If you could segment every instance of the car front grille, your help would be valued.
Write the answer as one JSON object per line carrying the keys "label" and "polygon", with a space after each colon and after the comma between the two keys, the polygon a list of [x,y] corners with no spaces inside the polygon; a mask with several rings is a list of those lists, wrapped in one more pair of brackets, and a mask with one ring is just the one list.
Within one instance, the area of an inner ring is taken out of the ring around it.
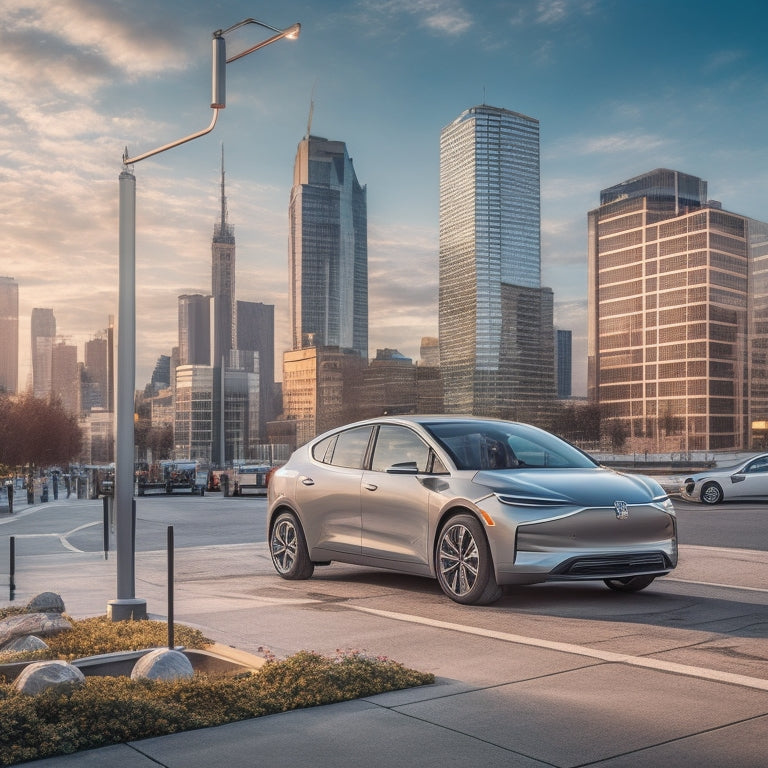
{"label": "car front grille", "polygon": [[566,561],[551,572],[559,576],[569,576],[575,578],[590,578],[613,577],[626,574],[650,573],[671,570],[672,566],[665,554],[661,552],[642,553],[602,556],[577,557]]}

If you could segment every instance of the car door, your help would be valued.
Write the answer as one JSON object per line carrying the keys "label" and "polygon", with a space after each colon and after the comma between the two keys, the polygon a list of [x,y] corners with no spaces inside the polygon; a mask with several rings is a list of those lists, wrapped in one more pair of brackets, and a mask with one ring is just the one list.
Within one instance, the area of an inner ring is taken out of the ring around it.
{"label": "car door", "polygon": [[748,463],[742,472],[731,477],[734,484],[730,497],[738,496],[747,498],[752,497],[768,498],[768,456],[760,456]]}
{"label": "car door", "polygon": [[370,470],[363,472],[361,492],[362,530],[362,554],[373,559],[420,564],[428,564],[430,555],[429,530],[429,504],[431,492],[421,482],[419,476],[427,471],[430,458],[430,447],[412,430],[404,426],[383,424],[379,427],[373,451]]}
{"label": "car door", "polygon": [[327,551],[359,555],[361,550],[361,511],[360,494],[363,464],[372,430],[370,425],[341,431],[328,444],[327,448],[313,456],[315,460],[303,468],[297,479],[295,497],[302,514],[302,520],[309,549],[320,548]]}

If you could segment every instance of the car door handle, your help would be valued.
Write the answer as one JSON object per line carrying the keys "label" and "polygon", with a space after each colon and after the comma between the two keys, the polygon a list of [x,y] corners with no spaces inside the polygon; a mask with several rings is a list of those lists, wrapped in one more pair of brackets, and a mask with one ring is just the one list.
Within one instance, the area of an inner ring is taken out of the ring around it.
{"label": "car door handle", "polygon": [[314,484],[314,480],[310,477],[302,477],[300,482],[306,486],[313,486]]}
{"label": "car door handle", "polygon": [[365,483],[364,486],[366,490],[373,491],[377,490],[378,486],[375,484],[369,483]]}

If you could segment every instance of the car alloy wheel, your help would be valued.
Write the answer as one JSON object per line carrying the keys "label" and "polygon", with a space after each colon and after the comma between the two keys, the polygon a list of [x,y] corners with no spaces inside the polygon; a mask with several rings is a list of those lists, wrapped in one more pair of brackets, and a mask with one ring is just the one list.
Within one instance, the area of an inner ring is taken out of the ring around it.
{"label": "car alloy wheel", "polygon": [[710,482],[705,484],[701,492],[701,498],[702,502],[711,505],[717,504],[722,501],[723,493],[721,488],[716,482]]}
{"label": "car alloy wheel", "polygon": [[273,525],[270,537],[270,553],[273,564],[279,575],[285,579],[296,580],[310,578],[314,570],[314,565],[309,557],[305,538],[302,529],[295,516],[289,512],[284,512],[277,517]]}
{"label": "car alloy wheel", "polygon": [[463,514],[451,518],[442,529],[437,544],[437,575],[441,588],[454,601],[464,604],[487,604],[495,601],[501,596],[502,590],[496,583],[488,543],[479,521],[471,515]]}

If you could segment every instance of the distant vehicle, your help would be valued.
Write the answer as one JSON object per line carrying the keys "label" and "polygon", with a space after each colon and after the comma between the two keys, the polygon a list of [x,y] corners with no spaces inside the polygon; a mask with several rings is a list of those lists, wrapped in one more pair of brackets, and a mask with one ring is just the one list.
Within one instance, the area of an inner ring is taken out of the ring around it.
{"label": "distant vehicle", "polygon": [[137,466],[136,473],[137,492],[140,497],[149,494],[171,494],[177,492],[183,492],[200,493],[208,484],[208,468],[197,460],[164,460],[150,464],[143,463]]}
{"label": "distant vehicle", "polygon": [[253,465],[245,464],[235,466],[232,473],[234,486],[233,487],[233,496],[242,496],[251,493],[258,495],[266,495],[267,491],[268,480],[272,467],[267,464],[255,464]]}
{"label": "distant vehicle", "polygon": [[713,468],[687,477],[681,488],[681,497],[686,500],[712,505],[729,500],[743,500],[768,499],[768,454],[759,454],[751,457],[731,466]]}
{"label": "distant vehicle", "polygon": [[105,465],[87,465],[83,467],[88,483],[90,498],[95,499],[104,496],[110,496],[114,495],[114,481],[115,465],[112,463]]}
{"label": "distant vehicle", "polygon": [[611,589],[627,592],[642,590],[677,565],[677,528],[674,508],[663,488],[649,477],[624,475],[598,465],[592,458],[552,434],[531,426],[498,420],[463,417],[406,416],[366,420],[327,432],[295,451],[287,463],[272,475],[268,488],[267,536],[274,568],[284,579],[308,579],[316,566],[338,561],[436,578],[448,597],[462,604],[488,604],[501,597],[503,585],[602,580]]}

